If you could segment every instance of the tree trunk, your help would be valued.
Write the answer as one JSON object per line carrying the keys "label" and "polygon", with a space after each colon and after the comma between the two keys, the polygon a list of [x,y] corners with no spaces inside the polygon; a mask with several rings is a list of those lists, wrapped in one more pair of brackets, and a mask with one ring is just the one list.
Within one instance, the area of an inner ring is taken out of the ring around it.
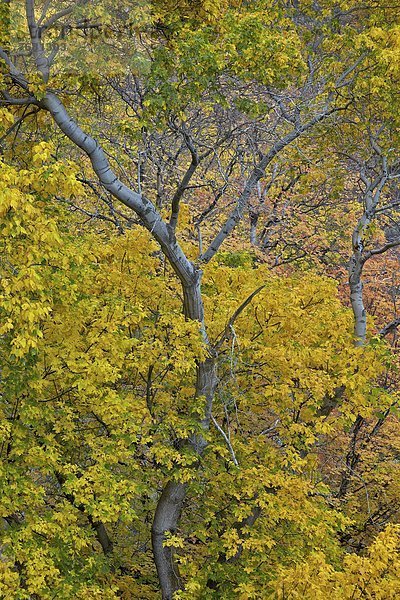
{"label": "tree trunk", "polygon": [[374,217],[376,205],[378,200],[373,197],[369,186],[364,197],[364,201],[365,209],[354,230],[352,236],[352,249],[353,253],[350,259],[349,266],[349,275],[350,299],[354,317],[354,345],[359,346],[364,345],[366,340],[366,311],[363,300],[363,287],[362,278],[363,270],[366,259],[364,250],[365,236],[369,226]]}
{"label": "tree trunk", "polygon": [[350,260],[349,273],[350,299],[354,317],[354,334],[355,338],[354,342],[356,346],[360,346],[364,345],[366,338],[366,311],[363,300],[363,284],[361,279],[364,262],[362,259],[362,252],[356,249],[353,249],[353,254]]}
{"label": "tree trunk", "polygon": [[173,559],[173,548],[164,546],[167,533],[175,533],[179,522],[183,504],[186,494],[186,485],[175,481],[170,480],[166,485],[159,499],[155,513],[152,528],[152,544],[154,557],[161,589],[163,600],[172,600],[174,592],[180,589],[181,585],[178,568]]}
{"label": "tree trunk", "polygon": [[[184,300],[183,305],[184,313],[187,319],[199,322],[201,331],[208,353],[207,359],[197,365],[195,396],[194,401],[204,397],[206,401],[204,415],[199,425],[206,431],[209,427],[213,399],[217,382],[216,367],[216,353],[209,343],[204,322],[204,312],[201,291],[201,281],[202,271],[196,268],[187,258],[177,242],[173,229],[165,223],[154,205],[148,200],[123,184],[112,170],[104,152],[96,140],[84,132],[69,115],[59,98],[51,93],[47,93],[41,104],[49,111],[55,121],[66,136],[89,156],[94,170],[103,186],[116,198],[134,211],[142,219],[143,223],[160,245],[163,251],[179,278],[182,286]],[[186,494],[187,485],[171,479],[166,485],[160,497],[156,510],[152,528],[152,540],[154,557],[161,588],[163,600],[170,600],[174,592],[181,587],[178,570],[173,560],[173,548],[163,546],[168,534],[177,530]],[[190,445],[196,453],[200,456],[206,446],[206,440],[200,432],[181,442],[181,446]]]}
{"label": "tree trunk", "polygon": [[[174,534],[178,527],[187,490],[187,485],[175,480],[170,480],[164,488],[158,502],[152,528],[152,541],[154,558],[160,583],[163,600],[171,600],[175,591],[182,587],[179,575],[179,571],[173,557],[173,548],[164,546],[168,533]],[[197,365],[196,374],[196,384],[194,401],[205,399],[205,406],[204,415],[201,421],[201,426],[204,431],[208,430],[211,417],[212,404],[217,383],[216,358],[216,353],[209,343],[204,322],[204,312],[201,291],[201,280],[202,272],[198,269],[195,281],[189,285],[183,285],[184,307],[184,313],[187,319],[199,321],[203,339],[208,351],[208,358]],[[182,441],[182,448],[189,445],[200,458],[207,444],[203,435],[199,432]]]}

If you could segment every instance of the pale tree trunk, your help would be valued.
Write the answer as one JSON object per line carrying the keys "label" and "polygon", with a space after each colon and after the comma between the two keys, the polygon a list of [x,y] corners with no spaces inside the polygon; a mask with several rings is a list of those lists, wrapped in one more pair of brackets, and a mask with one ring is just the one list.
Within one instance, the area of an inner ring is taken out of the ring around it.
{"label": "pale tree trunk", "polygon": [[[363,294],[363,283],[362,278],[364,265],[371,256],[386,251],[386,246],[373,250],[365,251],[365,242],[368,229],[376,214],[382,190],[388,179],[386,159],[382,158],[382,169],[380,175],[374,180],[367,178],[364,172],[360,173],[361,180],[365,186],[365,192],[363,197],[364,211],[355,228],[352,235],[352,255],[349,262],[349,276],[350,298],[354,319],[354,346],[364,346],[366,342],[367,328],[367,314],[364,303]],[[345,468],[342,473],[341,481],[337,497],[342,498],[346,495],[350,481],[359,461],[359,455],[356,450],[358,435],[364,423],[364,418],[358,415],[352,428],[352,436],[349,449],[346,458]]]}
{"label": "pale tree trunk", "polygon": [[250,241],[251,245],[256,246],[258,245],[257,228],[257,226],[259,218],[259,213],[253,210],[251,211],[250,212]]}
{"label": "pale tree trunk", "polygon": [[[166,485],[163,490],[157,506],[152,527],[152,541],[154,557],[161,588],[163,600],[171,600],[175,591],[182,588],[178,569],[173,557],[173,548],[164,546],[168,533],[175,533],[178,527],[183,506],[186,497],[187,485],[175,480],[170,480]],[[216,352],[210,345],[208,340],[204,322],[204,313],[201,292],[201,271],[196,271],[196,281],[189,286],[183,285],[184,301],[184,313],[188,319],[198,321],[202,330],[202,336],[208,352],[207,359],[197,365],[195,399],[205,400],[205,408],[201,426],[204,431],[208,430],[210,424],[212,405],[217,383]],[[200,457],[206,446],[206,441],[200,432],[187,440],[183,440],[181,446],[183,450],[186,445],[192,447],[196,454]]]}
{"label": "pale tree trunk", "polygon": [[182,483],[170,480],[164,488],[158,502],[152,526],[152,545],[155,562],[163,600],[171,600],[174,593],[182,587],[178,568],[174,560],[172,547],[164,546],[167,533],[175,533],[180,519],[183,505],[186,495],[187,486]]}
{"label": "pale tree trunk", "polygon": [[366,229],[370,222],[364,213],[353,233],[352,240],[352,245],[353,253],[350,260],[349,267],[349,276],[350,298],[354,319],[354,342],[356,346],[360,346],[364,344],[366,339],[366,312],[363,299],[363,289],[362,274],[365,261],[363,254],[363,237]]}
{"label": "pale tree trunk", "polygon": [[349,275],[350,299],[354,317],[354,342],[356,346],[361,346],[365,344],[367,331],[366,326],[367,315],[363,299],[363,286],[362,277],[364,265],[369,258],[375,254],[381,253],[382,249],[378,249],[370,251],[365,251],[365,241],[369,226],[375,217],[382,190],[388,179],[386,159],[382,157],[382,170],[378,177],[374,180],[367,178],[363,171],[360,172],[361,179],[365,187],[365,192],[363,197],[364,211],[355,228],[352,235],[352,254],[349,264]]}
{"label": "pale tree trunk", "polygon": [[[164,488],[158,502],[152,526],[152,544],[154,557],[161,589],[163,600],[172,600],[173,593],[182,588],[178,568],[173,556],[173,548],[163,546],[169,534],[173,534],[177,531],[187,491],[187,484],[174,480],[169,480]],[[205,416],[202,421],[202,425],[205,431],[209,428],[213,396],[217,382],[217,376],[215,358],[211,357],[204,362],[199,364],[197,369],[196,398],[206,398],[206,407]],[[185,445],[191,446],[200,457],[206,446],[206,441],[200,433],[184,441],[181,446],[183,450]]]}

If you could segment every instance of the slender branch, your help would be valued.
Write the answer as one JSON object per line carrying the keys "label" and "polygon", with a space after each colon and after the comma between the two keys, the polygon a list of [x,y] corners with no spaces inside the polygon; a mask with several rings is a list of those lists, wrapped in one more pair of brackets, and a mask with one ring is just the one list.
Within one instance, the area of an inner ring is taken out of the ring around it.
{"label": "slender branch", "polygon": [[391,203],[376,209],[375,212],[375,214],[383,213],[389,210],[391,210],[400,207],[400,200],[399,202],[395,202]]}
{"label": "slender branch", "polygon": [[[65,9],[61,10],[53,15],[44,23],[40,26],[40,30],[41,32],[47,30],[53,26],[57,21],[66,16],[67,16],[72,13],[75,7],[73,6],[69,6],[71,7],[66,7]],[[77,2],[78,5],[84,3],[82,2]],[[38,21],[38,24],[40,24],[40,21]]]}
{"label": "slender branch", "polygon": [[388,324],[379,331],[379,336],[383,338],[385,337],[396,329],[400,324],[400,318],[397,318]]}
{"label": "slender branch", "polygon": [[220,349],[222,345],[225,341],[229,340],[232,335],[232,328],[236,320],[247,306],[248,306],[256,295],[265,288],[265,285],[261,285],[248,296],[242,304],[238,307],[230,318],[226,326],[224,331],[219,338],[214,344],[214,348],[216,351]]}
{"label": "slender branch", "polygon": [[348,84],[347,80],[346,79],[357,67],[366,57],[367,53],[365,52],[345,71],[340,76],[337,80],[335,86],[337,89],[342,87]]}
{"label": "slender branch", "polygon": [[169,224],[171,228],[175,231],[177,226],[179,214],[179,207],[180,201],[190,182],[195,171],[199,164],[199,158],[197,152],[191,144],[189,147],[192,157],[191,162],[186,172],[173,197],[171,203],[171,215]]}
{"label": "slender branch", "polygon": [[65,477],[59,472],[55,472],[55,476],[61,488],[64,497],[78,510],[85,515],[96,534],[97,539],[100,544],[105,555],[111,554],[113,550],[113,544],[105,526],[102,522],[93,520],[95,519],[89,514],[83,504],[77,502],[73,494],[63,490],[63,486],[65,482]]}
{"label": "slender branch", "polygon": [[51,0],[46,0],[42,9],[42,12],[40,17],[38,20],[38,25],[41,25],[46,17],[47,14],[51,4]]}
{"label": "slender branch", "polygon": [[16,128],[18,128],[25,119],[37,113],[39,109],[36,109],[29,112],[25,111],[23,115],[16,120],[13,125],[10,126],[0,139],[0,143],[6,139]]}
{"label": "slender branch", "polygon": [[[171,202],[171,215],[169,224],[174,231],[176,230],[179,214],[179,203],[188,187],[191,180],[197,168],[201,162],[211,154],[214,148],[210,148],[204,152],[199,157],[199,155],[191,137],[184,128],[182,134],[186,145],[191,155],[191,162],[184,175],[181,182],[176,190]],[[172,128],[176,131],[180,130],[171,123]],[[228,138],[225,135],[223,139]]]}
{"label": "slender branch", "polygon": [[235,466],[239,467],[239,463],[238,462],[234,451],[230,441],[229,438],[213,416],[211,416],[211,419],[214,425],[224,439],[226,443],[232,458],[233,463],[234,462]]}
{"label": "slender branch", "polygon": [[132,219],[132,217],[127,215],[120,211],[115,208],[113,204],[111,199],[109,199],[103,195],[103,190],[100,188],[101,191],[98,190],[93,182],[83,177],[77,177],[77,180],[90,188],[98,199],[100,199],[108,208],[111,214],[115,217],[115,221],[123,228],[118,218],[120,217],[127,221],[129,225],[136,223],[137,224],[139,220]]}
{"label": "slender branch", "polygon": [[87,216],[89,220],[96,219],[112,223],[117,228],[120,233],[125,233],[122,226],[118,219],[114,219],[105,215],[101,213],[97,210],[93,212],[88,211],[70,201],[56,195],[56,200],[60,202],[64,203],[71,207],[72,210],[79,212]]}
{"label": "slender branch", "polygon": [[0,47],[0,59],[4,61],[8,67],[10,76],[13,81],[23,89],[26,91],[29,91],[28,82],[26,78],[17,68],[11,60],[8,55],[4,50],[4,49]]}
{"label": "slender branch", "polygon": [[10,97],[3,99],[5,100],[0,99],[0,105],[5,106],[23,106],[34,105],[38,106],[39,104],[35,97],[29,96],[31,97],[21,98],[14,98]]}
{"label": "slender branch", "polygon": [[392,248],[396,247],[400,245],[400,240],[395,240],[393,241],[388,243],[379,248],[374,249],[369,251],[365,253],[363,260],[364,263],[370,258],[373,256],[382,254],[386,252],[388,250]]}

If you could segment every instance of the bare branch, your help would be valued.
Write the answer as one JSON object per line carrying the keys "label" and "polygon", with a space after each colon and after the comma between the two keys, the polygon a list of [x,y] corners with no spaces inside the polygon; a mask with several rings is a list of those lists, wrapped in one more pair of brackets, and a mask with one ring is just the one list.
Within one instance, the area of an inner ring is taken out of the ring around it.
{"label": "bare branch", "polygon": [[236,205],[219,232],[215,237],[206,251],[200,258],[200,262],[205,263],[209,262],[219,249],[226,238],[241,220],[252,190],[256,186],[258,181],[264,176],[266,168],[279,153],[287,146],[305,132],[334,113],[348,108],[348,104],[343,107],[334,107],[323,111],[298,128],[293,129],[290,133],[275,143],[270,150],[259,162],[253,170],[247,180],[242,192],[237,200]]}
{"label": "bare branch", "polygon": [[400,207],[400,201],[398,202],[394,202],[381,207],[376,209],[375,212],[375,214],[383,213],[390,210]]}
{"label": "bare branch", "polygon": [[4,49],[0,47],[0,58],[5,62],[8,67],[10,76],[13,81],[19,86],[26,91],[29,91],[28,82],[26,78],[17,68],[11,60],[8,55],[4,50]]}
{"label": "bare branch", "polygon": [[239,467],[239,464],[236,457],[234,450],[232,446],[229,438],[225,432],[220,426],[214,417],[215,416],[211,416],[211,419],[214,425],[224,439],[227,445],[232,458],[233,463],[234,461],[235,466]]}
{"label": "bare branch", "polygon": [[0,139],[0,143],[6,139],[14,130],[20,126],[22,122],[30,116],[31,116],[37,113],[39,109],[35,109],[28,112],[27,113],[25,108],[24,114],[15,121],[13,125],[10,126]]}
{"label": "bare branch", "polygon": [[39,102],[33,97],[19,98],[8,97],[4,99],[5,100],[0,99],[0,105],[5,106],[16,106],[39,105]]}
{"label": "bare branch", "polygon": [[367,252],[365,254],[363,258],[363,259],[364,264],[367,260],[373,256],[382,254],[389,250],[390,249],[396,247],[400,245],[400,240],[395,240],[393,241],[388,243],[379,248],[374,249]]}
{"label": "bare branch", "polygon": [[347,85],[350,82],[346,81],[346,80],[348,76],[349,75],[354,72],[357,67],[366,58],[367,54],[368,53],[364,53],[345,71],[344,71],[336,81],[335,86],[338,89]]}
{"label": "bare branch", "polygon": [[226,326],[224,331],[219,338],[214,344],[215,351],[219,349],[225,341],[229,340],[232,334],[232,329],[234,324],[236,320],[247,306],[248,306],[256,295],[265,288],[265,285],[262,285],[252,292],[245,300],[236,310],[230,318]]}
{"label": "bare branch", "polygon": [[[53,26],[57,21],[66,16],[67,16],[72,13],[75,7],[73,6],[69,6],[71,7],[66,7],[65,9],[61,10],[53,15],[44,23],[40,26],[40,30],[41,32],[47,30]],[[40,25],[41,20],[39,20],[37,25]],[[82,2],[79,2],[75,4],[82,4]]]}
{"label": "bare branch", "polygon": [[38,20],[38,25],[41,25],[46,17],[47,14],[51,4],[51,0],[46,0],[46,1],[43,6],[41,15],[39,19]]}
{"label": "bare branch", "polygon": [[179,207],[180,201],[189,184],[194,173],[200,162],[198,154],[191,138],[184,129],[183,132],[183,136],[188,149],[189,149],[191,156],[191,162],[171,201],[171,215],[169,224],[173,231],[175,231],[177,226],[179,214]]}
{"label": "bare branch", "polygon": [[379,331],[379,336],[383,338],[385,337],[397,329],[397,328],[400,324],[400,318],[397,318],[388,324]]}

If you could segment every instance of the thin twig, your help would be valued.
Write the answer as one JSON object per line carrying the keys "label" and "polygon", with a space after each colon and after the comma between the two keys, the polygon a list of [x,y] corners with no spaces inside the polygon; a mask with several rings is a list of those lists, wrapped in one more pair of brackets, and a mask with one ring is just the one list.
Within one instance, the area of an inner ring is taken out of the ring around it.
{"label": "thin twig", "polygon": [[235,465],[235,466],[239,467],[239,464],[236,457],[235,453],[228,437],[224,431],[213,416],[211,416],[211,419],[214,425],[224,439],[227,445],[231,455],[233,461]]}

